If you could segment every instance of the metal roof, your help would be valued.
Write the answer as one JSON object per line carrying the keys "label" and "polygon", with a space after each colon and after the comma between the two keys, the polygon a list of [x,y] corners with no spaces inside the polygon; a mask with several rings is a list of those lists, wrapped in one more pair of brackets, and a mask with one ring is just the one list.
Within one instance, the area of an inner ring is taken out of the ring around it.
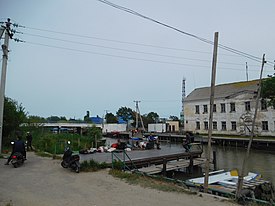
{"label": "metal roof", "polygon": [[[237,95],[243,93],[253,93],[257,91],[259,80],[253,80],[251,81],[237,82],[225,84],[217,85],[215,87],[215,93],[214,95],[215,99],[226,98]],[[210,95],[211,87],[205,87],[201,88],[198,88],[192,91],[184,100],[185,102],[190,101],[192,101],[210,99]]]}

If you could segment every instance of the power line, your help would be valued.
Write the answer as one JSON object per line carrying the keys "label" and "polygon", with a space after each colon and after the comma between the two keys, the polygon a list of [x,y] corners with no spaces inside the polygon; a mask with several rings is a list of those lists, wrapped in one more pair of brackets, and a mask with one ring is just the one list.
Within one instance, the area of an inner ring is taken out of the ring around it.
{"label": "power line", "polygon": [[[92,36],[82,35],[65,32],[50,30],[38,28],[31,27],[25,26],[21,26],[22,28],[40,31],[46,32],[59,34],[77,37],[92,39],[95,39],[103,41],[114,42],[124,44],[134,45],[141,46],[156,48],[171,50],[180,51],[192,52],[196,53],[200,53],[211,54],[211,52],[201,51],[195,50],[191,50],[179,48],[167,47],[154,45],[146,44],[131,42],[117,40],[102,38]],[[225,50],[234,54],[236,55],[232,55],[219,53],[219,55],[228,56],[232,56],[236,57],[239,56],[247,58],[257,62],[262,62],[258,60],[262,59],[244,52],[239,51],[229,47],[219,44],[219,47]],[[269,66],[273,66],[273,62],[273,61],[267,61],[267,65]],[[268,63],[271,62],[272,62],[272,63]]]}
{"label": "power line", "polygon": [[[179,59],[183,59],[193,61],[207,62],[209,63],[212,61],[208,60],[193,58],[189,58],[176,56],[159,54],[147,52],[138,51],[126,49],[116,48],[114,47],[104,46],[96,44],[85,43],[77,41],[66,40],[64,39],[56,38],[45,36],[35,34],[25,33],[24,34],[26,35],[33,36],[41,38],[49,39],[59,41],[71,43],[75,44],[79,44],[89,46],[97,47],[102,48],[115,50],[129,52],[141,54],[152,55],[156,56],[172,58]],[[219,62],[219,64],[227,64],[232,65],[243,66],[243,64],[239,63],[223,62]],[[249,65],[252,66],[259,66],[257,65]]]}
{"label": "power line", "polygon": [[[138,58],[132,57],[128,57],[119,55],[115,55],[111,54],[101,53],[90,51],[78,49],[76,49],[65,47],[58,46],[45,44],[27,41],[23,43],[34,45],[42,46],[50,48],[60,49],[65,50],[76,52],[87,53],[97,55],[112,57],[121,58],[125,59],[142,61],[159,63],[166,64],[177,65],[182,66],[195,67],[206,68],[210,68],[210,66],[199,65],[189,64],[178,63],[166,61],[162,61],[147,59]],[[240,71],[240,69],[229,68],[223,67],[219,67],[219,69],[229,70]],[[259,71],[257,70],[249,70],[252,71]]]}
{"label": "power line", "polygon": [[[214,44],[213,41],[211,41],[193,34],[188,32],[183,31],[177,28],[170,25],[166,24],[154,19],[141,14],[135,11],[130,9],[113,3],[106,0],[96,0],[98,1],[113,7],[115,8],[129,13],[140,17],[156,23],[171,29],[190,37],[194,38],[201,41],[212,45]],[[221,44],[219,44],[218,47],[232,53],[245,57],[254,61],[261,62],[261,58],[259,57],[254,56],[244,52],[228,47]]]}

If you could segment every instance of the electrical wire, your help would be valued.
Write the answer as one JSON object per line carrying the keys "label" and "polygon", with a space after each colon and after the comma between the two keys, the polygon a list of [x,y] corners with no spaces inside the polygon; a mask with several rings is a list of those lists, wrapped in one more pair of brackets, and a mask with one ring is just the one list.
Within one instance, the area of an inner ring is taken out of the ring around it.
{"label": "electrical wire", "polygon": [[[210,52],[184,49],[180,48],[166,47],[154,45],[146,44],[131,42],[117,40],[102,38],[91,36],[82,35],[64,32],[57,31],[44,29],[31,27],[26,26],[22,26],[22,28],[29,29],[33,30],[46,32],[59,34],[77,37],[92,39],[95,39],[103,41],[114,42],[124,44],[134,45],[141,46],[156,48],[165,49],[169,50],[182,51],[198,53],[213,54]],[[248,54],[219,44],[219,47],[225,49],[223,50],[229,51],[235,55],[233,55],[221,53],[218,54],[224,56],[244,57],[250,59],[254,57],[258,59],[254,60],[256,59],[251,59],[258,62],[262,62],[260,60],[261,58],[253,56],[254,55],[247,56],[245,56],[250,54]],[[266,65],[271,66],[273,67],[273,63],[268,63],[273,61],[268,60],[266,64]],[[242,53],[242,55],[239,54]]]}
{"label": "electrical wire", "polygon": [[[74,41],[57,38],[49,37],[35,34],[25,33],[23,34],[26,35],[42,38],[48,39],[65,42],[76,44],[79,44],[83,45],[96,47],[110,49],[115,50],[128,52],[141,54],[152,55],[156,56],[172,58],[179,59],[183,59],[187,60],[194,61],[206,62],[211,63],[211,61],[202,59],[193,58],[189,58],[176,56],[159,54],[147,52],[138,51],[125,49],[118,48],[106,46],[99,45],[95,44],[85,43],[77,41]],[[220,64],[226,64],[233,65],[242,66],[244,65],[239,63],[223,62],[217,62]],[[259,66],[257,65],[249,65],[252,66]]]}
{"label": "electrical wire", "polygon": [[[187,64],[171,62],[166,61],[162,61],[147,59],[131,57],[128,57],[119,55],[115,55],[111,54],[101,53],[90,51],[78,49],[76,49],[65,47],[58,46],[45,44],[33,42],[27,41],[23,43],[34,45],[42,46],[50,48],[60,49],[65,50],[77,52],[86,53],[97,55],[112,57],[127,59],[134,60],[149,62],[151,62],[167,64],[175,65],[193,67],[208,68],[212,67],[210,65],[208,66],[201,65]],[[240,69],[229,68],[223,67],[219,67],[219,69],[230,70],[236,71],[240,71]],[[257,71],[259,70],[254,70],[250,69],[250,71]]]}
{"label": "electrical wire", "polygon": [[[198,36],[181,30],[177,28],[161,22],[152,18],[148,17],[137,12],[128,8],[118,5],[106,0],[96,0],[100,2],[108,5],[115,8],[129,13],[140,17],[156,23],[171,29],[190,37],[191,37],[206,43],[209,44],[213,45],[214,43],[214,42]],[[254,61],[261,62],[261,58],[257,57],[241,51],[225,46],[221,44],[218,44],[218,47],[229,52],[245,57]]]}

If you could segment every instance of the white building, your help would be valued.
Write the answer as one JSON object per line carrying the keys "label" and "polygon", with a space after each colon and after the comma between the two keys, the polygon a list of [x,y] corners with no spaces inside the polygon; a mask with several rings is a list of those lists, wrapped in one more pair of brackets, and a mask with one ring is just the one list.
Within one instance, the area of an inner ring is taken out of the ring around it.
{"label": "white building", "polygon": [[[252,127],[252,121],[254,117],[257,91],[259,80],[254,80],[252,81],[240,82],[218,85],[215,86],[213,121],[213,134],[240,135],[249,135]],[[208,133],[210,105],[210,87],[205,87],[196,89],[189,94],[184,100],[185,131],[191,131],[201,133]],[[273,107],[267,107],[266,101],[260,100],[259,105],[255,129],[255,134],[261,136],[275,136],[275,111]]]}

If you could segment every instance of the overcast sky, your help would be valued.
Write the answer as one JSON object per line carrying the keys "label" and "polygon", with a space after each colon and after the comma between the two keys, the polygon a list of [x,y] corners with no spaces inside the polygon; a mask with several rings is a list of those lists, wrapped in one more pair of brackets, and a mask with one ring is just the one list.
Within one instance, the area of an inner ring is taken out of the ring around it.
{"label": "overcast sky", "polygon": [[[88,110],[92,116],[102,116],[106,110],[115,114],[118,109],[123,106],[135,109],[135,100],[141,101],[139,105],[142,114],[153,112],[159,113],[160,117],[179,116],[181,109],[182,79],[186,78],[186,94],[199,87],[210,86],[211,76],[211,68],[213,45],[201,41],[148,20],[114,8],[96,0],[49,0],[45,1],[29,0],[0,0],[0,21],[4,21],[9,17],[13,22],[23,26],[15,29],[23,34],[18,33],[14,36],[26,42],[24,43],[10,42],[10,49],[8,65],[5,95],[22,103],[29,115],[35,115],[46,117],[53,115],[62,116],[69,118],[82,118]],[[233,0],[229,1],[219,0],[189,0],[110,0],[111,2],[132,10],[185,32],[213,41],[215,32],[219,32],[219,43],[257,57],[260,61],[255,61],[219,48],[216,84],[240,81],[246,81],[246,61],[248,65],[249,80],[259,78],[262,55],[265,53],[267,59],[270,64],[265,66],[264,76],[273,72],[272,64],[275,58],[275,40],[274,36],[275,0]]]}

